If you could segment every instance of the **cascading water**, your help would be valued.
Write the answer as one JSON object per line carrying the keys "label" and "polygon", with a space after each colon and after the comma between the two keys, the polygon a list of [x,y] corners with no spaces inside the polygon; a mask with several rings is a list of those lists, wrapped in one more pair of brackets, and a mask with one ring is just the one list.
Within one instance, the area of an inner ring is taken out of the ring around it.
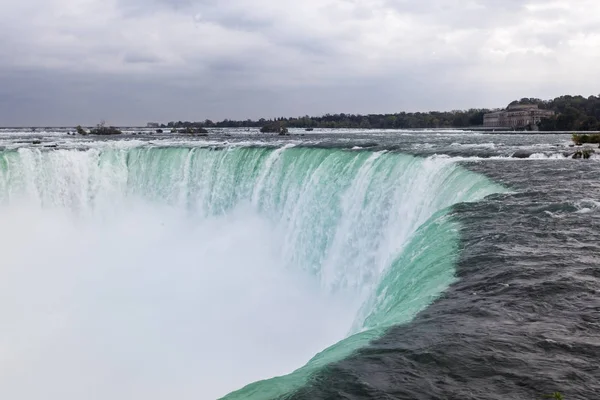
{"label": "cascading water", "polygon": [[0,219],[5,227],[0,235],[3,263],[0,273],[0,317],[12,327],[0,333],[0,354],[5,362],[0,368],[0,393],[9,398],[147,398],[215,398],[255,381],[296,371],[280,378],[255,383],[227,396],[233,399],[270,398],[288,393],[302,385],[312,372],[351,353],[396,324],[407,322],[453,282],[460,228],[447,214],[448,207],[459,202],[474,201],[505,189],[445,159],[422,159],[395,153],[288,147],[154,147],[145,144],[123,149],[108,145],[101,149],[43,151],[25,148],[0,152]]}

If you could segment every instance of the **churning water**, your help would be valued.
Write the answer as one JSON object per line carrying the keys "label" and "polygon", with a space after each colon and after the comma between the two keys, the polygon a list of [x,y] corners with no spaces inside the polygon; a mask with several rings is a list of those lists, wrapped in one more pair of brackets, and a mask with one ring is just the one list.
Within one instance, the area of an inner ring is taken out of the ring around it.
{"label": "churning water", "polygon": [[[331,394],[320,393],[319,382],[335,382],[343,373],[326,379],[329,368],[350,359],[390,335],[390,329],[410,322],[452,285],[461,284],[456,275],[465,233],[455,205],[481,201],[491,194],[508,193],[509,182],[493,183],[488,172],[462,166],[455,158],[403,153],[386,144],[379,147],[349,138],[334,145],[250,141],[223,143],[166,140],[90,142],[65,141],[55,148],[24,145],[11,138],[0,153],[0,242],[2,257],[0,272],[0,317],[5,327],[0,333],[0,396],[15,399],[132,399],[210,399],[225,396],[232,399],[267,399],[280,397],[335,398],[348,389]],[[365,395],[349,391],[350,398],[371,398]]]}

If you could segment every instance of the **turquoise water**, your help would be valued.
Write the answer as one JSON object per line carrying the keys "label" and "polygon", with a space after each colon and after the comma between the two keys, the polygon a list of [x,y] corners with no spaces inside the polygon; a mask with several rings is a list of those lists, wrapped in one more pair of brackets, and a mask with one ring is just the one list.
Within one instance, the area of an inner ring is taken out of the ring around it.
{"label": "turquoise water", "polygon": [[[346,316],[335,322],[327,343],[320,342],[318,333],[298,333],[294,343],[312,342],[312,352],[288,357],[285,352],[280,353],[282,364],[276,371],[265,367],[260,379],[282,376],[266,380],[246,381],[245,371],[254,369],[252,358],[237,358],[233,353],[229,366],[240,379],[230,379],[238,387],[222,383],[204,382],[209,397],[249,385],[224,397],[228,399],[267,399],[291,393],[327,364],[346,357],[386,331],[389,327],[407,322],[434,300],[455,280],[454,268],[458,255],[460,226],[450,215],[451,206],[458,203],[476,201],[505,189],[482,176],[466,170],[451,160],[440,158],[418,158],[398,153],[291,147],[274,148],[237,146],[215,149],[196,147],[155,147],[146,145],[123,149],[115,148],[41,151],[32,148],[0,152],[0,205],[8,213],[18,205],[41,215],[59,210],[80,229],[92,230],[141,210],[148,214],[148,220],[168,221],[169,216],[181,220],[179,227],[212,230],[226,236],[231,234],[224,225],[240,228],[255,223],[244,220],[248,214],[256,218],[256,236],[265,229],[264,240],[270,241],[268,257],[252,253],[262,242],[232,247],[229,251],[249,252],[245,268],[251,270],[272,262],[286,276],[281,282],[315,290],[301,295],[304,300],[318,296],[334,303],[332,314],[323,314],[317,321],[328,321],[339,309]],[[264,336],[278,323],[284,323],[271,308],[278,301],[267,298],[254,321],[234,334]],[[215,256],[209,264],[222,266],[221,270],[207,269],[207,274],[239,274],[238,267]],[[306,327],[313,322],[308,311],[297,318],[287,315],[285,323]],[[213,304],[223,314],[236,314],[232,304]],[[219,343],[219,335],[206,338],[216,347],[230,347],[232,341]],[[203,245],[191,240],[181,251],[186,254]],[[146,233],[132,228],[135,234],[127,239],[135,243]],[[256,289],[265,282],[253,276],[248,284]],[[178,229],[165,239],[165,243],[182,232]],[[214,359],[207,357],[204,368],[209,368]],[[217,316],[209,322],[212,327],[220,322]],[[144,230],[159,229],[150,223]],[[206,264],[198,262],[201,274]],[[205,306],[198,302],[200,314]]]}

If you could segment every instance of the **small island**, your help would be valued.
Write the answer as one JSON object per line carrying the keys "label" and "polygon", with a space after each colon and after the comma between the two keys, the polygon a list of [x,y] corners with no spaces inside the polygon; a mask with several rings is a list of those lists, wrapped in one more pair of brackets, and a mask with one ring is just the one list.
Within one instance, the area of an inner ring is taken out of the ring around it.
{"label": "small island", "polygon": [[572,139],[575,144],[579,146],[587,143],[592,144],[600,144],[600,134],[572,134]]}
{"label": "small island", "polygon": [[280,135],[288,135],[289,133],[288,129],[281,122],[277,121],[263,126],[260,130],[261,133],[276,133]]}
{"label": "small island", "polygon": [[117,135],[122,134],[122,131],[112,126],[105,126],[106,123],[102,122],[88,132],[83,128],[79,124],[76,128],[76,132],[81,135]]}

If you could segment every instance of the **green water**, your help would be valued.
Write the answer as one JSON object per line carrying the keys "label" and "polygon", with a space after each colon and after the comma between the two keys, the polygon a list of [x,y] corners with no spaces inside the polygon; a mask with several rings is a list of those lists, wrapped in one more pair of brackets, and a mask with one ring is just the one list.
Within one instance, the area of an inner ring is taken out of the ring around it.
{"label": "green water", "polygon": [[434,300],[455,280],[454,272],[460,238],[460,225],[447,214],[453,204],[482,200],[487,195],[506,190],[480,175],[473,173],[446,159],[422,159],[402,154],[334,149],[241,147],[209,148],[140,146],[126,149],[112,148],[103,149],[42,151],[31,149],[0,152],[0,204],[7,206],[26,203],[42,209],[57,208],[68,210],[79,218],[117,215],[136,205],[139,200],[168,207],[196,218],[223,216],[242,206],[255,211],[270,222],[281,239],[281,267],[311,275],[326,294],[350,293],[360,301],[352,326],[348,326],[346,337],[313,357],[308,363],[289,375],[255,383],[229,395],[226,399],[266,399],[285,396],[306,383],[313,373],[329,363],[345,358],[385,332],[389,327],[407,322]]}

